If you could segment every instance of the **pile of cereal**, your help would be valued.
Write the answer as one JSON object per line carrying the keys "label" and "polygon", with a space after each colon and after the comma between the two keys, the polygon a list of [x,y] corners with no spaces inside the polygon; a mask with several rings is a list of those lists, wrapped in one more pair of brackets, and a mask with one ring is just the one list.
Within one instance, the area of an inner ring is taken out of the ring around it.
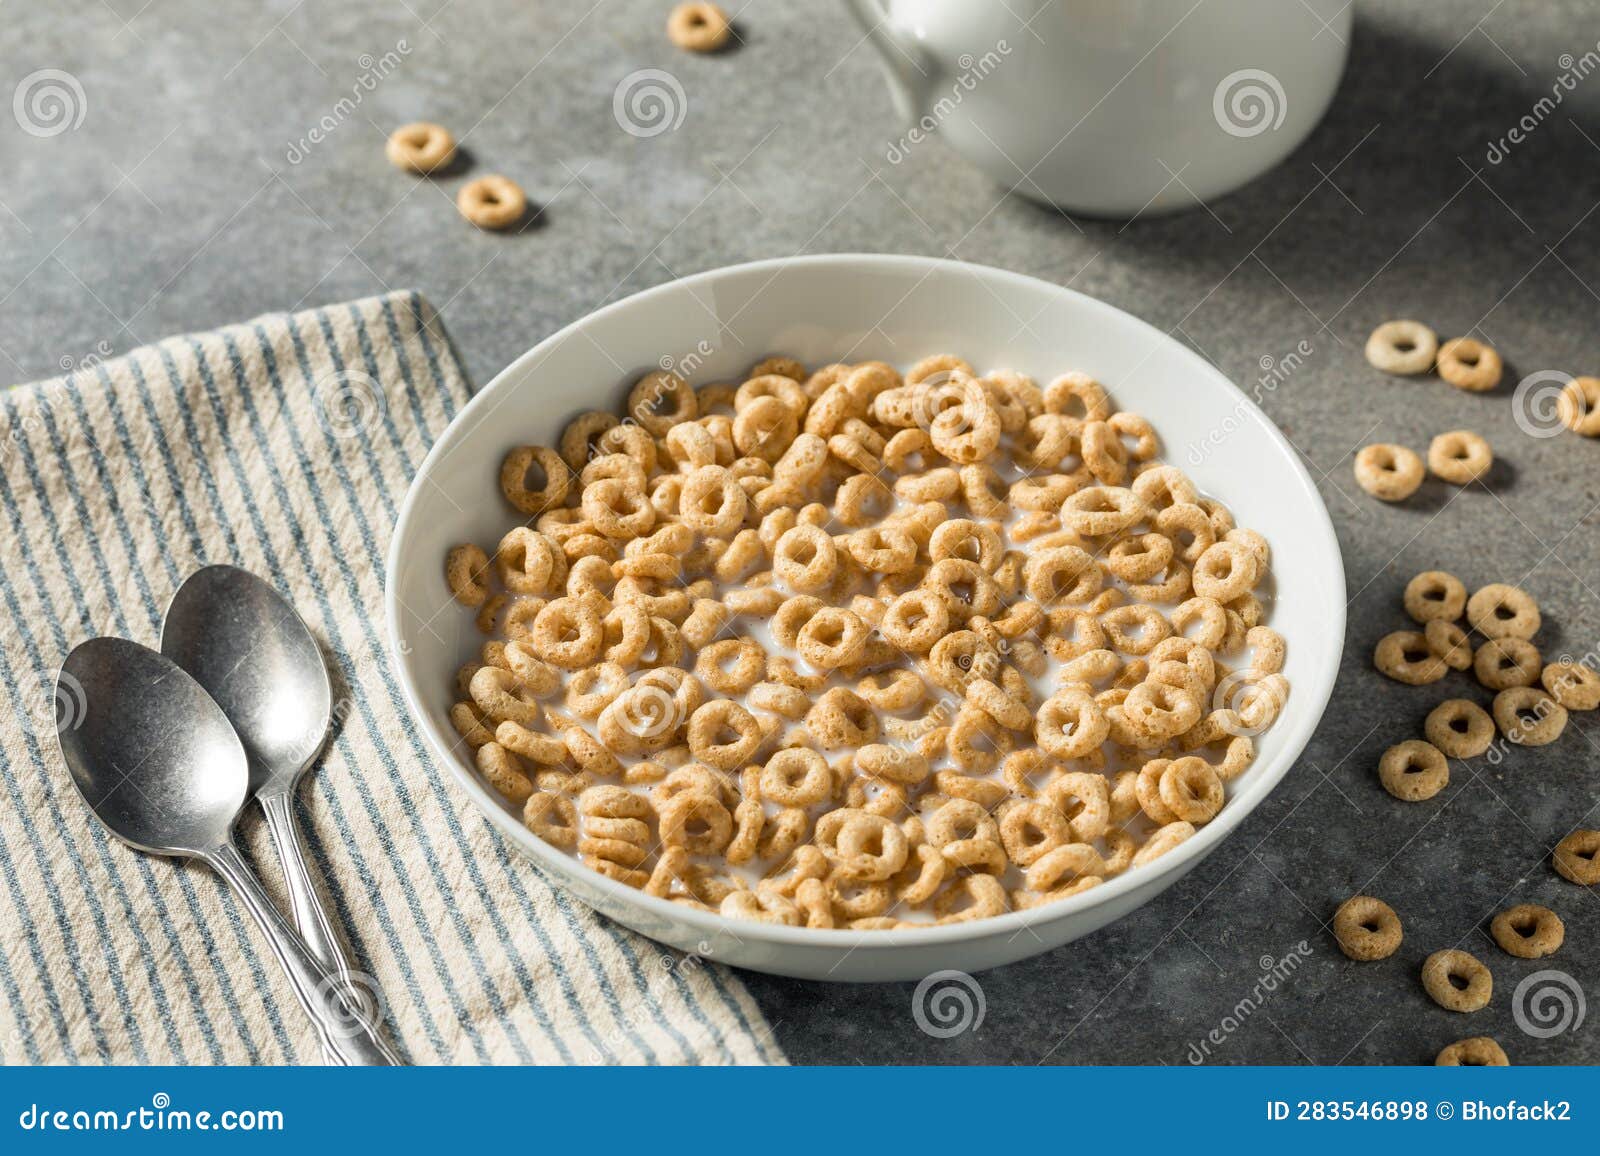
{"label": "pile of cereal", "polygon": [[938,355],[901,373],[881,361],[806,370],[792,358],[768,358],[741,383],[692,387],[670,372],[652,372],[632,387],[625,418],[593,410],[573,420],[555,448],[520,446],[506,455],[500,477],[504,498],[525,518],[490,551],[462,544],[446,559],[447,584],[490,640],[460,674],[452,720],[485,779],[521,810],[528,828],[615,882],[724,915],[812,927],[882,928],[980,918],[1073,895],[1177,847],[1214,817],[1287,697],[1283,646],[1255,593],[1268,571],[1269,547],[1175,468],[1158,463],[1155,430],[1082,372],[1040,386],[1011,370],[980,375],[957,356]]}

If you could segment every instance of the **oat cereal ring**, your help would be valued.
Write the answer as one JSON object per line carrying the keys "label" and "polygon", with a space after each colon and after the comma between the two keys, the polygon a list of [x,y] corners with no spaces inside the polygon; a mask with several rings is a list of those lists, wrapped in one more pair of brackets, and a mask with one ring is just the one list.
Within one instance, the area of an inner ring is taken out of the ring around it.
{"label": "oat cereal ring", "polygon": [[734,445],[741,454],[772,464],[779,462],[799,433],[799,425],[794,413],[781,399],[770,395],[751,400],[740,409],[731,426]]}
{"label": "oat cereal ring", "polygon": [[470,749],[475,749],[496,739],[494,733],[484,726],[484,719],[478,707],[473,702],[458,702],[451,707],[449,717],[453,727]]}
{"label": "oat cereal ring", "polygon": [[795,645],[802,658],[811,665],[822,670],[832,670],[847,666],[859,657],[871,629],[852,611],[826,606],[817,611],[800,630]]}
{"label": "oat cereal ring", "polygon": [[1355,457],[1354,470],[1356,480],[1363,490],[1381,500],[1390,502],[1401,501],[1411,496],[1421,484],[1424,476],[1423,462],[1414,452],[1402,446],[1384,443],[1365,446]]}
{"label": "oat cereal ring", "polygon": [[731,537],[743,527],[748,507],[747,495],[736,479],[726,468],[714,465],[697,468],[684,479],[679,499],[679,511],[684,523],[697,533],[708,536]]}
{"label": "oat cereal ring", "polygon": [[1441,619],[1434,619],[1426,623],[1423,633],[1430,650],[1454,670],[1466,670],[1473,665],[1474,655],[1470,640],[1464,630],[1454,622]]}
{"label": "oat cereal ring", "polygon": [[1023,568],[1024,581],[1030,598],[1042,604],[1081,603],[1092,599],[1104,585],[1104,571],[1087,551],[1075,546],[1063,545],[1035,551],[1029,554]]}
{"label": "oat cereal ring", "polygon": [[[706,597],[694,601],[691,612],[680,627],[680,633],[685,643],[697,650],[704,650],[712,645],[713,641],[732,618],[731,611],[722,603]],[[749,689],[747,685],[741,689]]]}
{"label": "oat cereal ring", "polygon": [[916,386],[936,377],[945,377],[955,374],[973,378],[975,372],[971,365],[957,355],[947,353],[930,355],[921,359],[911,366],[904,374],[904,383],[908,386]]}
{"label": "oat cereal ring", "polygon": [[953,620],[963,620],[974,616],[991,617],[1001,609],[1001,599],[998,587],[993,578],[976,563],[953,558],[947,558],[931,564],[923,580],[923,588],[932,592],[944,602]]}
{"label": "oat cereal ring", "polygon": [[627,415],[654,437],[663,439],[674,424],[694,420],[699,415],[694,392],[683,379],[670,371],[661,370],[649,373],[640,378],[631,389],[626,403]]}
{"label": "oat cereal ring", "polygon": [[548,537],[527,526],[518,526],[511,529],[501,540],[496,549],[495,561],[501,582],[513,594],[543,595],[565,587],[568,575],[568,563],[560,547]]}
{"label": "oat cereal ring", "polygon": [[540,709],[535,697],[512,671],[492,666],[484,666],[473,675],[470,686],[473,701],[485,717],[494,722],[511,721],[527,726],[536,725],[540,716]]}
{"label": "oat cereal ring", "polygon": [[1394,320],[1383,323],[1370,336],[1365,347],[1365,355],[1370,364],[1382,372],[1397,375],[1411,376],[1427,372],[1433,368],[1439,349],[1438,338],[1430,328],[1413,320]]}
{"label": "oat cereal ring", "polygon": [[1332,929],[1339,948],[1348,958],[1358,961],[1373,961],[1388,958],[1399,948],[1403,939],[1401,920],[1388,904],[1372,896],[1356,895],[1343,902],[1335,912],[1332,922]]}
{"label": "oat cereal ring", "polygon": [[1172,761],[1162,773],[1159,782],[1159,790],[1163,804],[1178,819],[1197,825],[1210,821],[1220,810],[1226,798],[1222,781],[1214,768],[1204,760],[1194,756],[1186,756]]}
{"label": "oat cereal ring", "polygon": [[1155,606],[1144,604],[1131,604],[1114,608],[1102,614],[1099,619],[1113,647],[1126,654],[1145,655],[1172,633],[1171,625]]}
{"label": "oat cereal ring", "polygon": [[1557,413],[1563,425],[1584,436],[1591,437],[1600,436],[1600,378],[1583,376],[1574,378],[1566,384],[1557,399]]}
{"label": "oat cereal ring", "polygon": [[1034,718],[1028,703],[1014,696],[986,678],[975,677],[968,682],[966,688],[966,702],[1007,729],[1020,731],[1030,729]]}
{"label": "oat cereal ring", "polygon": [[570,798],[546,792],[540,791],[530,794],[523,807],[523,823],[535,835],[553,846],[571,850],[577,847],[579,818],[576,806]]}
{"label": "oat cereal ring", "polygon": [[1560,948],[1564,939],[1564,923],[1554,912],[1543,906],[1532,904],[1520,904],[1507,909],[1496,915],[1491,923],[1491,933],[1497,944],[1510,955],[1525,959],[1537,959],[1552,954]]}
{"label": "oat cereal ring", "polygon": [[603,620],[595,604],[589,600],[568,596],[553,600],[540,610],[534,624],[530,644],[534,653],[539,659],[566,670],[575,670],[598,660],[605,646],[605,632]]}
{"label": "oat cereal ring", "polygon": [[1494,739],[1495,727],[1490,715],[1476,704],[1466,699],[1449,699],[1441,703],[1430,712],[1424,724],[1424,733],[1429,742],[1450,758],[1472,758],[1484,753]]}
{"label": "oat cereal ring", "polygon": [[1128,476],[1128,450],[1114,428],[1106,421],[1088,420],[1080,432],[1081,455],[1084,463],[1099,482],[1109,485],[1122,485]]}
{"label": "oat cereal ring", "polygon": [[499,745],[540,768],[551,768],[559,766],[567,760],[568,754],[565,742],[556,736],[530,730],[514,722],[506,721],[500,723],[494,733],[493,739]]}
{"label": "oat cereal ring", "polygon": [[830,536],[818,527],[801,523],[786,531],[779,539],[773,551],[773,571],[784,583],[805,594],[825,589],[836,577],[840,563],[838,550]]}
{"label": "oat cereal ring", "polygon": [[490,644],[485,644],[485,661],[491,665],[502,665],[516,674],[527,691],[537,697],[544,697],[553,693],[559,688],[561,676],[555,668],[537,658],[529,647],[517,641],[504,644],[501,663],[489,662],[488,651]]}
{"label": "oat cereal ring", "polygon": [[1437,1054],[1435,1066],[1509,1066],[1509,1059],[1501,1046],[1490,1037],[1481,1036],[1463,1039],[1449,1045]]}
{"label": "oat cereal ring", "polygon": [[1109,732],[1109,724],[1098,703],[1087,693],[1069,687],[1060,691],[1039,706],[1035,723],[1036,740],[1041,747],[1058,758],[1069,759],[1085,757],[1104,742]]}
{"label": "oat cereal ring", "polygon": [[838,860],[835,869],[835,878],[856,882],[878,883],[889,880],[905,866],[910,854],[910,843],[898,824],[883,816],[862,813],[852,816],[839,830],[835,839],[835,849]]}
{"label": "oat cereal ring", "polygon": [[1444,660],[1434,653],[1425,635],[1415,631],[1400,631],[1390,633],[1380,640],[1374,652],[1374,663],[1378,670],[1390,678],[1408,685],[1427,685],[1442,679],[1449,669]]}
{"label": "oat cereal ring", "polygon": [[489,559],[480,547],[469,543],[452,548],[447,554],[445,568],[446,581],[454,598],[463,605],[474,608],[482,607],[490,596],[489,588],[484,580],[489,571]]}
{"label": "oat cereal ring", "polygon": [[[634,461],[647,477],[657,469],[659,456],[653,436],[637,425],[616,423],[604,429],[591,441],[591,435],[584,435],[585,459],[593,452],[625,455]],[[564,433],[562,447],[563,457],[567,458],[566,436]],[[614,415],[604,415],[616,422]],[[581,461],[574,468],[581,468]],[[569,457],[568,464],[574,465]],[[697,391],[698,398],[703,391]]]}
{"label": "oat cereal ring", "polygon": [[[580,414],[566,425],[558,443],[562,459],[574,473],[581,473],[595,456],[603,436],[617,428],[628,428],[638,430],[637,426],[619,427],[619,420],[615,415],[605,411],[591,410]],[[655,448],[652,440],[650,444],[651,464],[653,469]]]}
{"label": "oat cereal ring", "polygon": [[796,646],[801,629],[819,611],[827,605],[819,599],[808,595],[796,595],[783,600],[771,619],[770,628],[774,639],[780,646],[791,649]]}
{"label": "oat cereal ring", "polygon": [[1540,680],[1547,692],[1562,706],[1568,710],[1587,711],[1600,707],[1600,673],[1587,666],[1569,659],[1563,659],[1546,665],[1541,673]]}
{"label": "oat cereal ring", "polygon": [[1600,831],[1579,829],[1571,832],[1560,841],[1554,850],[1553,863],[1555,869],[1563,878],[1580,885],[1593,885],[1600,882]]}
{"label": "oat cereal ring", "polygon": [[833,792],[833,773],[821,754],[804,748],[790,748],[773,753],[760,773],[762,798],[785,807],[808,807],[821,802]]}
{"label": "oat cereal ring", "polygon": [[1492,638],[1479,647],[1473,661],[1474,672],[1480,684],[1489,689],[1498,691],[1513,687],[1529,687],[1538,682],[1543,668],[1542,659],[1536,647],[1524,639],[1508,637],[1496,639]]}
{"label": "oat cereal ring", "polygon": [[[535,516],[560,505],[567,496],[572,476],[566,463],[556,451],[540,446],[520,446],[511,450],[504,458],[500,474],[500,488],[507,501],[521,513]],[[536,469],[541,480],[538,488],[529,488],[527,481]]]}
{"label": "oat cereal ring", "polygon": [[946,743],[948,756],[961,770],[976,773],[985,773],[996,765],[1000,757],[1012,748],[1014,741],[1008,733],[983,712],[964,705],[958,711],[952,724],[947,728]]}
{"label": "oat cereal ring", "polygon": [[927,685],[913,669],[901,669],[880,674],[867,675],[858,681],[856,688],[857,693],[879,711],[906,711],[921,705],[926,699],[928,691]]}
{"label": "oat cereal ring", "polygon": [[1428,469],[1444,481],[1457,485],[1465,485],[1487,475],[1493,463],[1493,455],[1487,441],[1479,435],[1469,430],[1457,430],[1441,434],[1432,439],[1427,456]]}
{"label": "oat cereal ring", "polygon": [[1502,373],[1502,361],[1498,353],[1491,347],[1470,337],[1461,337],[1443,343],[1439,348],[1436,361],[1439,376],[1456,387],[1471,392],[1491,391],[1499,383]]}
{"label": "oat cereal ring", "polygon": [[1147,508],[1143,500],[1133,490],[1117,487],[1089,486],[1070,494],[1061,505],[1060,516],[1063,525],[1076,533],[1089,536],[1116,534],[1128,529],[1146,516]]}
{"label": "oat cereal ring", "polygon": [[[1155,519],[1156,530],[1178,549],[1180,558],[1187,563],[1197,562],[1217,541],[1218,537],[1206,512],[1197,504],[1186,502],[1167,506],[1160,510]],[[1265,566],[1266,559],[1257,557],[1258,566]],[[1253,544],[1240,540],[1240,544]],[[1159,568],[1150,572],[1159,573]]]}
{"label": "oat cereal ring", "polygon": [[1047,413],[1079,418],[1084,421],[1107,421],[1112,415],[1113,407],[1103,386],[1087,374],[1078,370],[1061,375],[1044,388],[1042,402]]}
{"label": "oat cereal ring", "polygon": [[518,223],[527,211],[528,201],[521,187],[507,177],[495,174],[481,177],[469,182],[461,188],[456,199],[458,211],[470,222],[481,229],[490,230],[506,229]]}
{"label": "oat cereal ring", "polygon": [[1174,544],[1168,537],[1159,532],[1149,532],[1119,539],[1106,551],[1104,567],[1123,582],[1143,582],[1164,572],[1174,557]]}
{"label": "oat cereal ring", "polygon": [[1480,961],[1469,953],[1454,949],[1433,952],[1422,967],[1422,982],[1429,996],[1440,1006],[1450,1011],[1467,1012],[1479,1010],[1490,1003],[1493,987],[1491,971]]}
{"label": "oat cereal ring", "polygon": [[766,667],[766,654],[759,643],[749,638],[730,638],[709,643],[700,649],[696,657],[694,672],[701,682],[720,694],[741,695],[764,678]]}
{"label": "oat cereal ring", "polygon": [[1439,793],[1449,783],[1449,767],[1444,755],[1430,743],[1419,740],[1407,740],[1389,748],[1379,760],[1379,776],[1383,786],[1395,798],[1410,802],[1424,801]]}
{"label": "oat cereal ring", "polygon": [[385,149],[387,160],[397,168],[420,174],[428,174],[448,167],[455,157],[456,147],[453,135],[442,126],[428,122],[415,122],[396,129],[388,138]]}
{"label": "oat cereal ring", "polygon": [[1025,883],[1028,890],[1038,892],[1054,891],[1062,886],[1083,878],[1104,876],[1105,864],[1098,851],[1090,844],[1079,842],[1064,844],[1050,848],[1026,866]]}
{"label": "oat cereal ring", "polygon": [[1530,687],[1513,687],[1501,691],[1496,695],[1491,708],[1496,724],[1507,740],[1518,745],[1539,746],[1546,745],[1560,736],[1567,722],[1567,710],[1541,689]]}
{"label": "oat cereal ring", "polygon": [[1133,857],[1133,866],[1142,866],[1171,851],[1194,836],[1196,829],[1190,824],[1181,820],[1165,824],[1151,834],[1144,844]]}
{"label": "oat cereal ring", "polygon": [[595,719],[630,686],[627,672],[617,663],[603,662],[575,671],[567,683],[565,701],[567,709],[581,718]]}
{"label": "oat cereal ring", "polygon": [[491,741],[477,748],[475,757],[476,765],[480,773],[490,786],[509,801],[515,804],[523,803],[533,792],[533,785],[528,779],[515,755],[496,742]]}
{"label": "oat cereal ring", "polygon": [[660,841],[667,846],[680,846],[692,854],[717,854],[725,848],[733,836],[733,817],[716,797],[699,791],[689,790],[673,795],[659,811]]}
{"label": "oat cereal ring", "polygon": [[1081,842],[1091,842],[1107,834],[1113,819],[1113,808],[1110,785],[1102,774],[1091,771],[1063,771],[1048,782],[1041,793],[1069,821],[1073,840]]}
{"label": "oat cereal ring", "polygon": [[1404,594],[1405,611],[1416,621],[1422,624],[1437,619],[1453,622],[1460,618],[1467,604],[1467,592],[1460,580],[1444,571],[1426,571],[1417,575],[1407,583]]}
{"label": "oat cereal ring", "polygon": [[1467,619],[1474,629],[1489,638],[1513,637],[1531,639],[1541,626],[1541,615],[1534,599],[1518,587],[1496,583],[1481,588],[1472,595],[1466,606]]}
{"label": "oat cereal ring", "polygon": [[921,784],[929,775],[929,765],[927,760],[914,752],[901,747],[872,743],[861,747],[856,751],[854,761],[857,770],[873,778],[889,782],[911,785]]}
{"label": "oat cereal ring", "polygon": [[820,695],[806,717],[806,725],[817,741],[826,749],[856,749],[871,742],[876,738],[878,727],[876,714],[866,701],[847,688],[834,686]]}

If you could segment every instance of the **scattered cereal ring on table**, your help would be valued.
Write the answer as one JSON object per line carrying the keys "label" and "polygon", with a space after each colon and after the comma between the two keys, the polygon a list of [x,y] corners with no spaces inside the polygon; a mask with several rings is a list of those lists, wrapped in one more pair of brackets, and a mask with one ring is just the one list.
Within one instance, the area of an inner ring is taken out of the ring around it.
{"label": "scattered cereal ring on table", "polygon": [[1451,484],[1464,485],[1487,476],[1493,464],[1493,455],[1487,440],[1470,430],[1456,430],[1438,435],[1430,442],[1427,458],[1428,468],[1434,475]]}
{"label": "scattered cereal ring on table", "polygon": [[1498,691],[1514,687],[1529,687],[1538,681],[1544,666],[1538,649],[1524,639],[1508,637],[1489,640],[1479,647],[1474,657],[1473,668],[1478,680],[1485,688]]}
{"label": "scattered cereal ring on table", "polygon": [[1442,619],[1434,619],[1426,623],[1423,633],[1430,650],[1444,661],[1447,666],[1455,670],[1466,670],[1473,665],[1474,653],[1467,633],[1455,622]]}
{"label": "scattered cereal ring on table", "polygon": [[731,24],[725,12],[716,4],[704,2],[690,2],[677,4],[668,15],[667,30],[669,38],[674,45],[687,50],[702,53],[714,52],[725,45],[731,34]]}
{"label": "scattered cereal ring on table", "polygon": [[1600,378],[1586,376],[1575,378],[1566,384],[1557,399],[1557,415],[1567,428],[1587,437],[1600,437]]}
{"label": "scattered cereal ring on table", "polygon": [[1465,607],[1470,625],[1486,638],[1513,638],[1531,639],[1541,626],[1541,615],[1537,604],[1533,598],[1518,587],[1496,582],[1476,590]]}
{"label": "scattered cereal ring on table", "polygon": [[1449,949],[1432,953],[1424,963],[1422,969],[1422,982],[1429,996],[1440,1006],[1450,1011],[1471,1012],[1487,1006],[1492,996],[1493,982],[1489,968],[1471,954],[1457,949]]}
{"label": "scattered cereal ring on table", "polygon": [[1461,337],[1443,343],[1438,349],[1437,366],[1440,377],[1458,388],[1471,392],[1484,392],[1493,389],[1500,381],[1503,367],[1499,354],[1491,347],[1470,337]]}
{"label": "scattered cereal ring on table", "polygon": [[1547,745],[1560,736],[1567,723],[1567,711],[1541,689],[1530,687],[1510,687],[1499,692],[1493,702],[1492,711],[1496,724],[1507,740],[1518,745],[1537,746]]}
{"label": "scattered cereal ring on table", "polygon": [[1404,592],[1404,603],[1407,613],[1420,624],[1436,619],[1455,621],[1461,617],[1467,603],[1467,592],[1460,580],[1448,573],[1441,571],[1428,571],[1417,574],[1407,585]]}
{"label": "scattered cereal ring on table", "polygon": [[1600,707],[1600,673],[1589,667],[1566,658],[1546,665],[1540,675],[1540,681],[1548,693],[1567,710],[1589,711]]}
{"label": "scattered cereal ring on table", "polygon": [[1552,954],[1560,948],[1564,939],[1564,923],[1551,909],[1535,904],[1519,904],[1497,914],[1491,922],[1491,933],[1496,943],[1509,954],[1523,959],[1536,959]]}
{"label": "scattered cereal ring on table", "polygon": [[390,163],[401,169],[421,174],[429,174],[449,166],[455,157],[456,143],[452,134],[441,126],[427,122],[416,122],[395,129],[386,142],[386,156]]}
{"label": "scattered cereal ring on table", "polygon": [[527,210],[528,204],[526,196],[521,187],[508,178],[498,175],[489,175],[475,179],[463,186],[457,196],[457,209],[472,224],[484,230],[505,230],[520,222]]}
{"label": "scattered cereal ring on table", "polygon": [[1600,883],[1600,831],[1580,829],[1567,834],[1557,845],[1553,854],[1553,862],[1556,872],[1569,881],[1585,886]]}
{"label": "scattered cereal ring on table", "polygon": [[1399,948],[1403,938],[1401,920],[1388,904],[1372,896],[1356,895],[1342,903],[1335,913],[1332,924],[1336,941],[1344,954],[1353,960],[1370,961],[1387,958]]}
{"label": "scattered cereal ring on table", "polygon": [[1408,685],[1426,685],[1440,680],[1447,672],[1448,666],[1444,659],[1435,653],[1424,633],[1413,631],[1396,631],[1385,636],[1378,643],[1374,653],[1374,663],[1379,671],[1390,678]]}
{"label": "scattered cereal ring on table", "polygon": [[1448,764],[1442,752],[1431,744],[1420,740],[1407,740],[1389,748],[1379,760],[1379,774],[1382,785],[1393,796],[1404,801],[1417,802],[1431,798],[1440,792],[1449,782]]}
{"label": "scattered cereal ring on table", "polygon": [[1494,722],[1488,713],[1475,703],[1464,699],[1449,699],[1441,703],[1429,713],[1424,725],[1425,738],[1449,758],[1471,758],[1483,754],[1492,742],[1495,734]]}
{"label": "scattered cereal ring on table", "polygon": [[1413,451],[1401,446],[1384,443],[1377,443],[1363,448],[1355,457],[1354,466],[1355,479],[1364,491],[1381,500],[1392,502],[1401,501],[1411,496],[1420,486],[1424,477],[1423,462]]}
{"label": "scattered cereal ring on table", "polygon": [[1435,1066],[1509,1066],[1509,1059],[1501,1046],[1492,1038],[1484,1036],[1463,1039],[1447,1046],[1437,1054]]}
{"label": "scattered cereal ring on table", "polygon": [[1438,348],[1438,339],[1434,332],[1422,323],[1410,320],[1392,320],[1377,327],[1370,336],[1365,347],[1365,355],[1370,364],[1384,373],[1408,376],[1424,373],[1433,368]]}

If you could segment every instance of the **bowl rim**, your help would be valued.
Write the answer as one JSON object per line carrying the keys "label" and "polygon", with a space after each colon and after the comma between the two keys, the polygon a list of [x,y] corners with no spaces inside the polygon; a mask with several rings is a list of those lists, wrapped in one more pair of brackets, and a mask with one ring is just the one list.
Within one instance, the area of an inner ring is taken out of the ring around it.
{"label": "bowl rim", "polygon": [[[1171,883],[1223,841],[1261,804],[1297,761],[1323,716],[1335,685],[1343,651],[1347,611],[1343,557],[1327,508],[1294,447],[1258,405],[1209,360],[1139,317],[1079,291],[1043,279],[990,266],[935,257],[862,253],[831,253],[759,260],[714,268],[644,289],[586,314],[561,327],[512,361],[472,397],[435,441],[410,483],[393,529],[385,566],[385,621],[389,647],[409,709],[433,751],[493,826],[570,892],[564,874],[573,871],[657,920],[690,926],[710,937],[730,933],[776,945],[876,952],[944,946],[996,936],[1010,936],[1110,903],[1152,884]],[[955,924],[888,930],[817,929],[732,919],[621,886],[537,837],[491,795],[432,720],[415,685],[401,631],[397,575],[420,493],[430,484],[429,475],[473,426],[473,417],[549,351],[598,320],[662,296],[687,292],[732,275],[771,273],[773,280],[791,268],[832,266],[845,270],[863,265],[928,278],[940,272],[988,278],[1008,286],[1063,295],[1083,310],[1146,330],[1152,339],[1173,347],[1199,373],[1220,382],[1261,426],[1288,460],[1308,509],[1311,534],[1320,539],[1330,560],[1330,580],[1340,594],[1325,627],[1338,644],[1317,683],[1291,700],[1285,744],[1274,761],[1212,821],[1174,850],[1087,891],[1044,905]]]}

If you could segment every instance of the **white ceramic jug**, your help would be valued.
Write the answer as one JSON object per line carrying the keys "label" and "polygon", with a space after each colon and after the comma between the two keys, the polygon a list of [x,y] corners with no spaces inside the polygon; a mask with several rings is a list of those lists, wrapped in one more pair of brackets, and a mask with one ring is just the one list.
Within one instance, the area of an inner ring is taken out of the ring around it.
{"label": "white ceramic jug", "polygon": [[846,0],[882,59],[905,131],[886,147],[886,159],[895,164],[937,132],[950,147],[1009,189],[1076,213],[1117,217],[1173,212],[1227,193],[1276,165],[1310,133],[1331,101],[1345,64],[1353,17],[1345,0]]}

